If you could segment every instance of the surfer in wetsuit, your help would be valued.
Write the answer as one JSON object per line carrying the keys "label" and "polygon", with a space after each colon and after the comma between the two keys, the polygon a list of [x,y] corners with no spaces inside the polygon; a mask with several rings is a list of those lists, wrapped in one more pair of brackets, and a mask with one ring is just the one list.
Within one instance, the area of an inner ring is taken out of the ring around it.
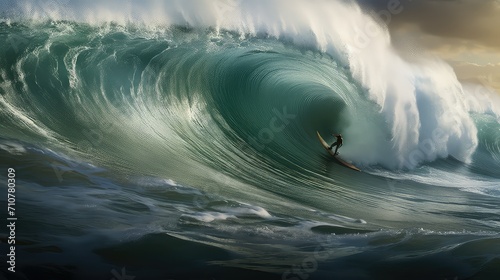
{"label": "surfer in wetsuit", "polygon": [[333,154],[337,155],[338,154],[337,152],[339,148],[343,145],[343,139],[341,134],[332,134],[335,138],[336,136],[336,142],[335,142],[327,149],[332,150],[333,146],[336,146],[335,153]]}

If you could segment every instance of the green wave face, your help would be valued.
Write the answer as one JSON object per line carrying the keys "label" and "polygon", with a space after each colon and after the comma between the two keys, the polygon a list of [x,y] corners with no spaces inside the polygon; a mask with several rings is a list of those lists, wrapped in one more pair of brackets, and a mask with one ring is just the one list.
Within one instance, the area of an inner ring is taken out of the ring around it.
{"label": "green wave face", "polygon": [[[21,139],[28,142],[42,141],[54,148],[72,152],[110,167],[183,178],[185,174],[205,176],[199,169],[225,170],[229,173],[247,177],[262,171],[261,164],[283,165],[285,169],[316,170],[323,155],[315,137],[315,131],[319,131],[330,141],[329,134],[343,132],[345,144],[341,153],[362,167],[379,166],[391,169],[412,168],[416,165],[408,162],[436,159],[458,145],[457,151],[467,149],[475,142],[462,141],[453,134],[446,134],[447,147],[430,150],[424,143],[433,139],[437,128],[446,133],[455,129],[441,124],[442,120],[422,117],[420,139],[407,139],[408,144],[417,141],[414,149],[403,152],[397,148],[403,144],[393,141],[399,125],[392,122],[366,89],[358,83],[342,58],[328,55],[308,47],[299,47],[285,40],[271,38],[265,34],[244,36],[234,32],[172,27],[158,31],[143,27],[108,24],[99,26],[69,22],[48,22],[33,24],[1,24],[4,43],[0,51],[2,66],[2,129],[6,137]],[[417,98],[421,116],[432,116],[442,108],[425,91]],[[494,153],[483,165],[495,164]]]}
{"label": "green wave face", "polygon": [[[310,145],[315,131],[344,130],[358,119],[367,118],[367,110],[376,115],[375,107],[365,97],[362,89],[353,82],[347,69],[338,65],[334,58],[284,44],[277,40],[253,37],[243,39],[232,33],[216,34],[212,32],[171,28],[158,35],[139,30],[130,30],[117,26],[99,27],[70,23],[36,25],[36,28],[23,26],[1,26],[10,32],[6,39],[11,41],[18,35],[18,44],[4,45],[2,51],[3,104],[2,126],[8,137],[38,138],[57,146],[68,148],[103,161],[110,157],[125,159],[124,165],[146,166],[150,167],[160,163],[164,157],[173,157],[182,162],[184,157],[211,162],[212,154],[234,152],[239,148],[256,153],[278,153],[295,158],[295,162],[309,161],[316,148]],[[148,155],[147,163],[138,159],[139,153]]]}

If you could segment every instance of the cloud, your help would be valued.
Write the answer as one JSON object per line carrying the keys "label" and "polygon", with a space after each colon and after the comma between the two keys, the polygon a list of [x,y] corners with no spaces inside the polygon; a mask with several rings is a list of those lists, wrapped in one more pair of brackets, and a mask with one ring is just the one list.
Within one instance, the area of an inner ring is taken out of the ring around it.
{"label": "cloud", "polygon": [[472,63],[456,62],[451,64],[456,71],[457,76],[461,81],[485,85],[493,87],[497,92],[500,92],[500,64],[494,64],[480,65]]}
{"label": "cloud", "polygon": [[389,10],[390,5],[396,2],[403,7],[401,12],[393,15],[388,23],[388,27],[391,34],[392,43],[405,58],[412,59],[423,57],[427,54],[436,55],[449,62],[454,68],[458,78],[462,81],[481,84],[490,86],[500,93],[500,50],[500,0],[357,0],[366,10],[374,14]]}
{"label": "cloud", "polygon": [[[403,10],[392,18],[388,25],[391,32],[399,32],[418,29],[420,32],[442,38],[453,39],[463,39],[485,47],[494,48],[500,51],[500,33],[498,28],[500,25],[500,3],[496,0],[419,0],[400,0]],[[383,10],[387,10],[391,2],[399,0],[358,0],[361,5],[377,12]]]}

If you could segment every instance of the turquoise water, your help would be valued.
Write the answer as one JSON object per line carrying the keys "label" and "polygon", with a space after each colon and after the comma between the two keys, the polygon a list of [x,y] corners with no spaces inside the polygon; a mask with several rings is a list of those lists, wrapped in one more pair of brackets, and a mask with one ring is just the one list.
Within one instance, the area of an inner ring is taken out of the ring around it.
{"label": "turquoise water", "polygon": [[[266,32],[244,33],[230,29],[177,25],[148,26],[140,23],[83,22],[78,20],[53,21],[18,19],[0,22],[0,63],[0,168],[15,168],[18,187],[18,274],[4,273],[8,279],[39,279],[40,275],[57,279],[110,279],[125,266],[127,273],[141,279],[229,279],[238,278],[291,279],[466,279],[493,279],[499,272],[500,123],[497,103],[469,105],[467,94],[442,62],[433,62],[423,66],[410,65],[391,53],[387,64],[407,75],[411,91],[399,91],[409,86],[383,74],[389,89],[378,91],[377,82],[369,77],[370,61],[346,58],[341,49],[303,44],[290,35],[276,36]],[[363,170],[360,174],[338,164],[323,149],[315,136],[317,130],[326,136],[340,131],[345,138],[340,154]],[[4,171],[0,178],[8,180]]]}

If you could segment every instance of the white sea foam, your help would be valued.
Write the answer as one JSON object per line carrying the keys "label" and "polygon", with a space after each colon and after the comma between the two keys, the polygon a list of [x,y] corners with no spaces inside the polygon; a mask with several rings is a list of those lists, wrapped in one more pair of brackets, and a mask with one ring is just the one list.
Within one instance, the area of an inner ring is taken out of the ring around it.
{"label": "white sea foam", "polygon": [[26,148],[22,145],[21,144],[10,141],[4,141],[0,142],[0,149],[4,150],[13,155],[21,155],[25,153],[26,153]]}
{"label": "white sea foam", "polygon": [[185,214],[181,217],[194,219],[199,221],[208,223],[211,222],[221,220],[225,220],[229,218],[237,218],[233,215],[229,215],[224,213],[212,212],[204,212],[200,213],[190,214]]}

